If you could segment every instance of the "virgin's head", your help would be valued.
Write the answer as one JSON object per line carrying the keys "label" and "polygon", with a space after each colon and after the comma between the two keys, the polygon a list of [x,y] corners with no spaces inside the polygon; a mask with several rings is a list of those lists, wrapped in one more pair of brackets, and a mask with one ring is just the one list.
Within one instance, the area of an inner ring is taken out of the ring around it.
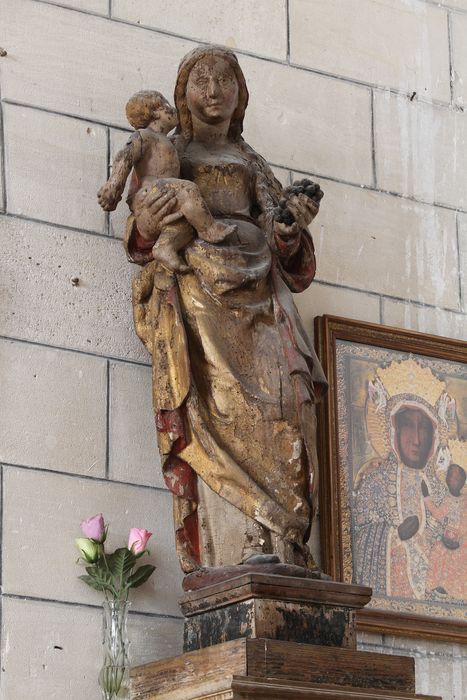
{"label": "virgin's head", "polygon": [[234,53],[225,48],[216,46],[197,47],[183,58],[179,67],[175,90],[175,102],[179,117],[178,131],[189,141],[193,135],[193,116],[204,123],[215,125],[229,120],[228,136],[233,140],[239,140],[243,127],[243,120],[248,100],[248,93],[244,76]]}

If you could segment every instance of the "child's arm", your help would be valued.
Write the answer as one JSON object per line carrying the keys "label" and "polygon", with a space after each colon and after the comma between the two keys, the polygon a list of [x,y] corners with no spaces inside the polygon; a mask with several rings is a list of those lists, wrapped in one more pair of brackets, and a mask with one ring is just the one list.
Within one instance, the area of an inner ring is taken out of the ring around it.
{"label": "child's arm", "polygon": [[131,136],[124,148],[118,152],[113,162],[111,175],[107,182],[100,189],[97,196],[100,206],[106,211],[113,211],[121,199],[124,189],[126,181],[133,167],[140,159],[142,155],[143,149],[142,137],[139,131],[135,131]]}
{"label": "child's arm", "polygon": [[449,503],[443,502],[438,506],[435,505],[430,496],[426,496],[424,499],[425,505],[428,510],[438,521],[442,521],[449,513]]}

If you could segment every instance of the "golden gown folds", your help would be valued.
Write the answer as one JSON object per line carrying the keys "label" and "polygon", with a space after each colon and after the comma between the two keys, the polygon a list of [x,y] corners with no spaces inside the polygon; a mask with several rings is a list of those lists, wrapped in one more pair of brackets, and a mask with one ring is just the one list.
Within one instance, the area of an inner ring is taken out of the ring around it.
{"label": "golden gown folds", "polygon": [[132,287],[136,331],[153,356],[153,397],[166,486],[173,492],[177,548],[185,573],[203,566],[235,565],[253,553],[277,553],[284,563],[308,564],[307,542],[317,486],[313,405],[326,387],[324,375],[299,319],[291,293],[304,290],[314,278],[315,262],[312,240],[306,229],[293,241],[271,237],[265,216],[260,217],[255,196],[255,180],[259,167],[269,183],[270,195],[276,202],[281,189],[267,165],[246,144],[215,162],[203,155],[202,148],[186,149],[182,165],[183,176],[196,182],[213,214],[237,226],[237,232],[218,245],[195,239],[184,252],[191,272],[172,275],[151,260],[150,245],[140,237],[131,216],[127,228],[127,250],[131,261],[146,265]]}

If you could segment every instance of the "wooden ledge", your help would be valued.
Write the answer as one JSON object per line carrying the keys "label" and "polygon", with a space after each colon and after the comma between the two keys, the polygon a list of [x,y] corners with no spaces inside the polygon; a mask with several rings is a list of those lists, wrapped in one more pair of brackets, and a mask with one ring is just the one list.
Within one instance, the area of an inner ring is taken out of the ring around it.
{"label": "wooden ledge", "polygon": [[207,700],[222,700],[251,700],[255,699],[262,700],[373,700],[443,700],[439,697],[386,691],[376,689],[343,687],[343,686],[305,684],[298,681],[278,681],[274,679],[247,678],[234,676],[231,683],[232,695],[205,696]]}
{"label": "wooden ledge", "polygon": [[436,700],[427,696],[415,696],[414,662],[412,658],[345,649],[262,639],[239,639],[131,669],[132,700],[231,700],[303,698],[333,700],[377,700]]}

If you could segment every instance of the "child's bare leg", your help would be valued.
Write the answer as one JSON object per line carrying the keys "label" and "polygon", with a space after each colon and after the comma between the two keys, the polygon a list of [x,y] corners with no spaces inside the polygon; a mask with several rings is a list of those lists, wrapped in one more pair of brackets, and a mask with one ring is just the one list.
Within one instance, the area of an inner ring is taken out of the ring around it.
{"label": "child's bare leg", "polygon": [[158,239],[152,249],[153,258],[159,262],[167,269],[173,272],[187,272],[190,268],[182,260],[177,253],[193,240],[193,230],[192,225],[185,221],[181,221],[166,228],[162,231]]}
{"label": "child's bare leg", "polygon": [[227,235],[236,232],[237,228],[235,225],[228,225],[220,221],[216,221],[209,210],[196,184],[192,182],[184,180],[180,180],[173,186],[176,192],[179,209],[198,233],[199,237],[209,242],[219,242],[225,239]]}

